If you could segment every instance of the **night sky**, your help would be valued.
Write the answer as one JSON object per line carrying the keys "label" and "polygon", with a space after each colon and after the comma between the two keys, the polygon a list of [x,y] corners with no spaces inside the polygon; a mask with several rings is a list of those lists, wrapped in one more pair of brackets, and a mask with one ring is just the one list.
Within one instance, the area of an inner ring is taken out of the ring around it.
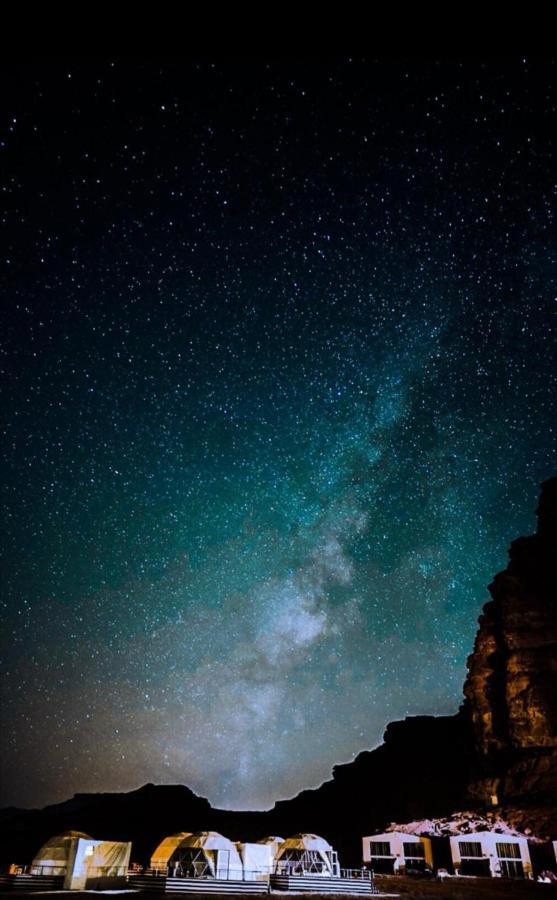
{"label": "night sky", "polygon": [[552,135],[555,129],[555,67],[547,61],[516,58],[481,62],[359,59],[41,60],[3,68],[1,111],[2,321],[3,604],[2,803],[35,806],[67,798],[77,791],[130,790],[145,782],[182,783],[225,808],[261,808],[329,778],[331,767],[380,742],[387,722],[411,714],[456,712],[486,586],[504,565],[510,540],[533,529],[540,481],[556,473],[557,377]]}

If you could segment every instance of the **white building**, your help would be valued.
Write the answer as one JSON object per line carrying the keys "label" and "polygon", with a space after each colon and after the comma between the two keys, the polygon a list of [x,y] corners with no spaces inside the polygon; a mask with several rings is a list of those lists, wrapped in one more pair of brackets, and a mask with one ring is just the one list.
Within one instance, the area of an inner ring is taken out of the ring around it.
{"label": "white building", "polygon": [[428,838],[402,832],[394,831],[376,835],[367,836],[362,839],[364,864],[370,867],[375,873],[390,874],[402,874],[406,872],[422,870],[432,867],[432,857],[431,840]]}
{"label": "white building", "polygon": [[449,837],[455,875],[480,875],[496,877],[532,877],[532,869],[527,838],[523,837],[487,831]]}

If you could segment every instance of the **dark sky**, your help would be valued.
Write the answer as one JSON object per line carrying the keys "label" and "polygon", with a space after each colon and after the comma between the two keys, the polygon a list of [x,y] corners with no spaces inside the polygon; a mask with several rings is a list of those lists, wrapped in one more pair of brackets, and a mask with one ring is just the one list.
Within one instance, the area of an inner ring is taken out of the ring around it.
{"label": "dark sky", "polygon": [[556,384],[554,214],[555,67],[545,60],[386,61],[346,58],[326,60],[39,60],[5,68],[2,77],[2,458],[4,479],[2,764],[3,804],[42,805],[84,790],[128,790],[146,781],[184,783],[222,807],[261,807],[328,778],[331,766],[379,743],[387,721],[411,714],[456,712],[486,586],[505,561],[510,539],[533,530],[539,482],[555,473]]}

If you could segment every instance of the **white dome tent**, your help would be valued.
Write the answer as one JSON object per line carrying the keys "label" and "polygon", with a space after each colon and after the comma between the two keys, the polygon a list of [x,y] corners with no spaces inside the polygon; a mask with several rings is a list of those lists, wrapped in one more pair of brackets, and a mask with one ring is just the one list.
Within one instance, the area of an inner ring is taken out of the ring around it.
{"label": "white dome tent", "polygon": [[[182,832],[167,836],[152,853],[150,871],[130,877],[130,885],[137,890],[179,894],[257,894],[279,892],[301,892],[320,895],[346,893],[357,895],[368,895],[374,892],[370,873],[363,869],[357,871],[347,870],[341,872],[336,851],[323,837],[308,833],[298,833],[286,839],[272,834],[255,842],[232,841],[215,831],[203,831],[189,834]],[[164,862],[164,867],[155,865]]]}
{"label": "white dome tent", "polygon": [[217,832],[210,831],[193,833],[186,837],[177,845],[168,861],[169,874],[175,877],[225,879],[242,879],[243,873],[243,868],[241,859],[235,844]]}
{"label": "white dome tent", "polygon": [[82,832],[69,830],[51,838],[42,846],[33,859],[30,872],[33,875],[42,875],[65,876],[75,843],[79,839],[91,840],[90,836]]}
{"label": "white dome tent", "polygon": [[175,851],[185,839],[191,836],[192,832],[178,832],[163,839],[155,849],[151,857],[150,866],[153,870],[166,874],[170,859]]}
{"label": "white dome tent", "polygon": [[315,834],[300,833],[292,836],[279,845],[277,849],[275,870],[276,874],[293,875],[316,875],[330,877],[338,876],[340,873],[337,853],[325,839]]}
{"label": "white dome tent", "polygon": [[94,839],[82,832],[74,831],[66,831],[48,840],[37,853],[31,865],[30,875],[37,877],[56,877],[63,876],[63,885],[66,890],[77,890],[115,888],[125,885],[131,850],[131,842],[105,841]]}

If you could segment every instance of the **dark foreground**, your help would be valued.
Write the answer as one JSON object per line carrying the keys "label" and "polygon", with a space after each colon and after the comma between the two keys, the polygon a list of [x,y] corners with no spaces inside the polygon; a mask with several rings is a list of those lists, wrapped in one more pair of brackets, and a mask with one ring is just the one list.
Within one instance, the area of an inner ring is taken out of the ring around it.
{"label": "dark foreground", "polygon": [[[397,895],[403,900],[482,900],[530,900],[530,898],[557,900],[557,885],[542,884],[537,882],[490,879],[449,879],[442,883],[432,880],[423,880],[401,877],[377,877],[376,882],[378,888],[386,894]],[[93,900],[96,894],[99,898],[104,895],[124,900],[153,900],[152,894],[123,890],[103,892],[88,891],[71,893],[72,900]],[[347,900],[348,895],[325,895],[292,893],[292,900]],[[67,892],[57,891],[25,894],[18,891],[16,896],[59,899],[62,893],[67,896]],[[187,894],[188,900],[207,900],[207,895]],[[230,894],[223,897],[215,893],[210,900],[235,900]],[[273,895],[284,900],[290,895],[282,893]],[[240,894],[237,900],[246,900]]]}
{"label": "dark foreground", "polygon": [[530,881],[480,878],[449,878],[442,883],[427,879],[421,880],[408,877],[385,877],[377,876],[376,881],[377,888],[386,893],[398,893],[403,900],[414,898],[421,900],[527,900],[533,898],[557,900],[557,885],[544,884]]}

